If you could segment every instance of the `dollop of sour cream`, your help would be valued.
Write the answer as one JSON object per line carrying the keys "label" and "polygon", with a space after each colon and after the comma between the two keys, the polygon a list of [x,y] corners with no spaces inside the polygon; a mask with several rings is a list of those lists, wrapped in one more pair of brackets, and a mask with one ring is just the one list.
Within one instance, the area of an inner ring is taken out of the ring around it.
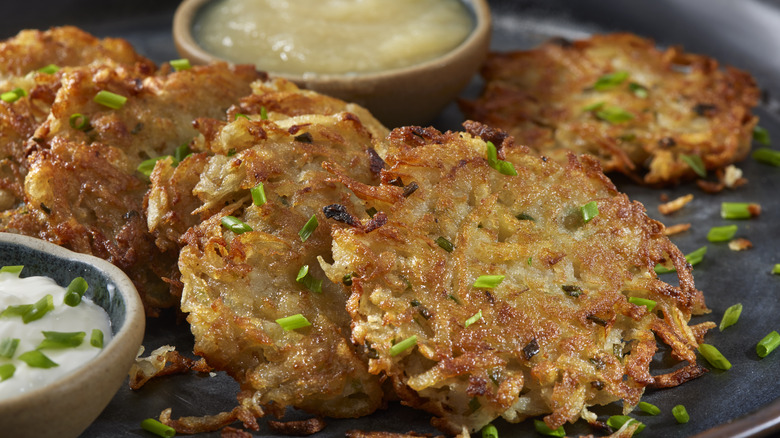
{"label": "dollop of sour cream", "polygon": [[464,41],[474,27],[473,19],[460,0],[218,0],[212,2],[199,13],[193,26],[193,36],[205,50],[233,62],[255,64],[258,69],[270,72],[303,75],[314,73],[325,74],[365,73],[408,67],[444,55]]}
{"label": "dollop of sour cream", "polygon": [[[104,346],[110,341],[112,335],[110,320],[105,310],[84,296],[76,307],[63,304],[66,289],[56,284],[51,278],[39,276],[20,278],[14,273],[0,272],[0,313],[9,307],[36,303],[48,294],[52,295],[54,308],[39,319],[25,323],[19,315],[7,315],[0,317],[0,344],[6,339],[19,339],[18,344],[11,358],[0,357],[0,367],[11,363],[15,368],[13,375],[0,382],[0,399],[9,398],[41,387],[57,380],[85,365],[102,351],[102,347],[93,346],[90,341],[93,328],[102,331]],[[44,339],[44,332],[84,332],[85,336],[81,345],[74,347],[50,349],[44,348],[38,350],[58,365],[50,368],[32,367],[18,357],[23,353],[36,350]]]}

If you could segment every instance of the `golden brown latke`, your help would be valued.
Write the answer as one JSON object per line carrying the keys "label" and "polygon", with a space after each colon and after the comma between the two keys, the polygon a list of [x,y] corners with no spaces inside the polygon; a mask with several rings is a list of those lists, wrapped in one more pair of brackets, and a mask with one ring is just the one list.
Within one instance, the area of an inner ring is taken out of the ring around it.
{"label": "golden brown latke", "polygon": [[684,156],[700,159],[707,170],[719,169],[744,158],[749,150],[753,128],[758,120],[750,111],[758,103],[759,91],[752,77],[746,72],[730,67],[721,70],[716,60],[705,56],[687,53],[679,47],[658,50],[652,41],[628,33],[617,33],[571,42],[558,39],[550,41],[533,50],[490,54],[481,72],[486,84],[481,96],[474,101],[461,101],[460,106],[467,117],[506,131],[515,137],[518,143],[527,145],[561,162],[567,162],[567,150],[595,155],[606,172],[618,171],[649,185],[670,185],[697,176]]}
{"label": "golden brown latke", "polygon": [[[592,157],[569,154],[565,164],[547,160],[514,143],[503,134],[471,122],[466,125],[470,133],[441,133],[431,128],[404,127],[392,131],[381,187],[366,186],[333,169],[365,204],[378,210],[368,228],[362,214],[354,205],[325,207],[326,215],[342,225],[333,226],[333,264],[322,260],[326,274],[334,283],[351,274],[351,295],[347,307],[353,319],[352,340],[370,350],[369,372],[388,375],[404,403],[437,414],[434,424],[449,433],[458,433],[464,425],[474,432],[500,415],[513,423],[541,413],[551,429],[581,417],[595,422],[587,407],[622,400],[627,411],[636,405],[648,385],[667,386],[698,376],[705,370],[696,363],[697,344],[712,323],[688,327],[690,315],[706,311],[701,292],[694,287],[691,271],[682,253],[663,234],[663,225],[647,217],[643,206],[618,192]],[[688,364],[673,374],[652,377],[648,368],[656,347],[655,335],[671,346],[674,357]],[[498,158],[513,163],[517,176],[503,175],[488,163],[486,139],[498,147]],[[681,287],[674,287],[658,279],[653,268],[659,262],[676,266]],[[503,276],[497,287],[478,287],[473,284],[482,275]],[[580,207],[592,202],[598,205],[598,215],[586,222]],[[629,296],[657,301],[654,311],[628,302]],[[393,346],[411,338],[411,347],[397,352]]]}
{"label": "golden brown latke", "polygon": [[[343,203],[359,210],[361,202],[321,166],[326,162],[365,184],[378,184],[378,168],[372,169],[373,146],[378,143],[367,127],[378,123],[365,111],[366,120],[346,110],[354,107],[328,97],[300,91],[292,84],[281,81],[254,84],[255,95],[242,100],[241,109],[230,109],[245,116],[231,117],[231,123],[200,119],[197,125],[204,135],[192,144],[195,153],[173,170],[171,160],[159,162],[152,175],[153,186],[148,199],[148,218],[161,246],[176,246],[184,229],[179,264],[183,286],[181,308],[187,315],[195,340],[195,352],[215,368],[226,371],[241,384],[242,396],[278,414],[288,405],[331,417],[355,417],[373,412],[384,401],[379,378],[368,373],[364,352],[350,343],[350,318],[345,309],[348,294],[344,286],[327,281],[317,262],[317,256],[329,257],[331,245],[330,229],[320,208],[326,204]],[[275,320],[302,313],[312,326],[287,332]],[[243,234],[228,230],[220,221],[230,214],[252,228]],[[303,266],[309,266],[308,278],[322,282],[321,291],[314,291],[297,280]],[[259,206],[253,202],[249,190],[262,183],[267,201]],[[304,242],[299,232],[314,215],[320,224]],[[292,97],[296,102],[292,117],[280,111]],[[251,103],[262,101],[266,111],[252,111]]]}

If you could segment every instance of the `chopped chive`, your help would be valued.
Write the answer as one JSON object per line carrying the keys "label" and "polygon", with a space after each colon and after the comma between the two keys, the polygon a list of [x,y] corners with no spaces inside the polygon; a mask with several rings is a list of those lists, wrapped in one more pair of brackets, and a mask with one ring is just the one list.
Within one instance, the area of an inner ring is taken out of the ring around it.
{"label": "chopped chive", "polygon": [[518,220],[526,220],[535,221],[535,219],[531,216],[525,213],[521,213],[515,216]]}
{"label": "chopped chive", "polygon": [[237,234],[241,234],[253,231],[250,225],[245,223],[239,219],[233,216],[228,215],[221,219],[221,223],[223,227]]}
{"label": "chopped chive", "polygon": [[166,155],[160,156],[142,161],[137,167],[137,171],[144,175],[144,176],[149,177],[151,174],[155,166],[158,161],[169,156]]}
{"label": "chopped chive", "polygon": [[417,336],[413,335],[390,347],[390,353],[391,357],[395,357],[404,351],[416,345],[417,343]]}
{"label": "chopped chive", "polygon": [[757,125],[753,128],[752,136],[755,141],[764,145],[769,145],[771,142],[769,132],[764,128]]}
{"label": "chopped chive", "polygon": [[18,357],[18,359],[23,361],[29,366],[35,368],[43,368],[45,369],[60,366],[53,361],[44,354],[37,350],[32,350],[21,354]]}
{"label": "chopped chive", "polygon": [[499,161],[495,167],[501,174],[511,176],[516,176],[517,172],[512,163],[507,161]]}
{"label": "chopped chive", "polygon": [[128,98],[105,90],[101,90],[96,94],[94,98],[94,102],[112,109],[121,109],[125,104]]}
{"label": "chopped chive", "polygon": [[452,242],[441,236],[436,239],[436,243],[443,249],[448,252],[452,252],[454,250],[454,246]]}
{"label": "chopped chive", "polygon": [[236,113],[234,117],[234,120],[238,120],[239,118],[243,118],[247,120],[250,120],[248,115],[241,113]]}
{"label": "chopped chive", "polygon": [[264,205],[267,201],[263,183],[260,182],[250,190],[251,197],[255,206],[260,206]]}
{"label": "chopped chive", "polygon": [[780,345],[780,334],[776,331],[772,331],[759,342],[756,347],[756,350],[759,357],[764,358],[773,351]]}
{"label": "chopped chive", "polygon": [[657,303],[653,300],[637,297],[630,297],[628,300],[629,302],[638,306],[645,306],[648,312],[652,312]]}
{"label": "chopped chive", "polygon": [[164,438],[171,438],[176,435],[176,431],[171,427],[167,425],[163,424],[157,420],[152,418],[149,418],[142,421],[141,424],[142,429]]}
{"label": "chopped chive", "polygon": [[693,154],[688,155],[684,154],[679,157],[698,175],[703,178],[707,176],[707,173],[705,165],[702,159],[699,155]]}
{"label": "chopped chive", "polygon": [[375,214],[379,211],[374,207],[371,207],[365,210],[369,217],[373,218]]}
{"label": "chopped chive", "polygon": [[298,233],[300,238],[302,242],[305,242],[313,233],[318,226],[318,221],[314,213],[304,226]]}
{"label": "chopped chive", "polygon": [[172,60],[168,63],[173,67],[175,71],[179,71],[191,69],[191,65],[189,60],[185,58],[181,59],[176,59]]}
{"label": "chopped chive", "polygon": [[584,221],[586,223],[588,222],[596,216],[597,216],[599,212],[598,205],[595,201],[592,201],[580,207],[581,214]]}
{"label": "chopped chive", "polygon": [[0,95],[0,99],[9,103],[12,103],[19,99],[19,98],[27,96],[29,94],[23,89],[18,87],[13,90],[8,92],[3,93]]}
{"label": "chopped chive", "polygon": [[57,65],[53,64],[50,64],[46,66],[39,69],[38,68],[38,72],[44,73],[47,74],[53,74],[59,71],[60,69]]}
{"label": "chopped chive", "polygon": [[476,288],[495,288],[504,280],[505,276],[503,275],[480,275],[475,281],[472,286]]}
{"label": "chopped chive", "polygon": [[595,111],[596,117],[611,124],[617,124],[629,121],[634,119],[635,117],[633,114],[621,108],[617,107],[604,107]]}
{"label": "chopped chive", "polygon": [[482,319],[482,313],[481,308],[477,313],[472,316],[465,321],[465,326],[466,328],[473,324],[481,319]]}
{"label": "chopped chive", "polygon": [[497,438],[499,437],[497,429],[493,424],[487,424],[482,428],[481,433],[482,438]]}
{"label": "chopped chive", "polygon": [[626,71],[618,71],[611,73],[605,74],[598,78],[593,87],[594,90],[601,91],[612,89],[626,81],[630,74]]}
{"label": "chopped chive", "polygon": [[753,214],[750,206],[755,204],[740,202],[721,202],[721,217],[724,219],[747,219],[752,218]]}
{"label": "chopped chive", "polygon": [[583,292],[581,287],[580,286],[572,285],[565,285],[561,286],[562,290],[568,295],[572,297],[579,297]]}
{"label": "chopped chive", "polygon": [[478,398],[476,397],[472,397],[469,402],[468,405],[469,409],[471,412],[475,412],[480,409],[481,405]]}
{"label": "chopped chive", "polygon": [[728,225],[722,226],[712,227],[709,231],[707,235],[707,240],[711,242],[721,242],[728,241],[733,238],[738,228],[738,225]]}
{"label": "chopped chive", "polygon": [[726,328],[735,324],[738,320],[740,316],[743,307],[741,303],[738,303],[733,305],[726,309],[723,316],[719,326],[719,330],[722,331]]}
{"label": "chopped chive", "polygon": [[276,319],[275,322],[281,326],[285,331],[289,331],[294,330],[305,327],[311,326],[311,324],[306,317],[301,314],[296,314],[284,318]]}
{"label": "chopped chive", "polygon": [[549,436],[560,437],[565,437],[566,435],[564,428],[561,426],[554,430],[549,428],[543,420],[534,419],[534,425],[535,429],[538,433]]}
{"label": "chopped chive", "polygon": [[6,380],[10,378],[14,375],[16,368],[13,364],[9,363],[1,365],[0,366],[0,381],[2,381]]}
{"label": "chopped chive", "polygon": [[0,357],[8,359],[11,359],[15,353],[21,339],[15,338],[3,338],[0,342]]}
{"label": "chopped chive", "polygon": [[192,154],[192,151],[187,143],[184,143],[176,148],[173,155],[175,162],[180,162],[184,160],[188,156]]}
{"label": "chopped chive", "polygon": [[714,367],[723,370],[728,370],[731,368],[731,364],[717,349],[717,348],[709,344],[700,344],[698,350],[707,361]]}
{"label": "chopped chive", "polygon": [[652,404],[642,401],[643,402],[639,402],[638,407],[644,412],[650,415],[651,415],[655,416],[660,414],[660,408]]}
{"label": "chopped chive", "polygon": [[672,409],[672,413],[674,417],[679,424],[684,424],[689,422],[690,418],[685,407],[681,404],[673,407]]}
{"label": "chopped chive", "polygon": [[23,304],[21,305],[17,305],[9,306],[0,313],[0,317],[4,317],[23,316],[33,308],[33,304]]}
{"label": "chopped chive", "polygon": [[780,167],[780,152],[769,148],[757,148],[752,154],[752,158],[757,161],[761,163],[768,164],[776,167]]}
{"label": "chopped chive", "polygon": [[71,128],[84,131],[89,127],[89,121],[88,117],[80,113],[75,113],[70,116],[69,121]]}
{"label": "chopped chive", "polygon": [[629,83],[629,90],[636,96],[640,98],[645,99],[649,96],[648,89],[644,86],[640,84],[632,82],[633,83]]}
{"label": "chopped chive", "polygon": [[506,175],[513,176],[518,175],[512,163],[507,161],[500,160],[498,159],[497,150],[495,146],[491,141],[486,142],[487,155],[487,159],[489,166],[499,171],[499,173]]}
{"label": "chopped chive", "polygon": [[262,106],[260,112],[260,116],[261,120],[268,120],[268,114],[267,110],[265,106]]}
{"label": "chopped chive", "polygon": [[90,340],[90,345],[97,348],[103,348],[104,342],[104,335],[102,331],[98,329],[93,329],[91,333]]}
{"label": "chopped chive", "polygon": [[88,288],[88,284],[84,278],[80,277],[75,277],[67,287],[63,302],[67,305],[73,307],[77,306],[81,301],[84,294]]}
{"label": "chopped chive", "polygon": [[642,423],[635,419],[628,416],[622,415],[615,415],[608,418],[607,423],[608,426],[615,430],[618,430],[623,427],[624,424],[632,422],[636,422],[640,424],[639,425],[633,434],[639,434],[645,427],[644,423]]}
{"label": "chopped chive", "polygon": [[345,274],[342,278],[342,283],[346,286],[351,286],[353,283],[353,274]]}
{"label": "chopped chive", "polygon": [[26,324],[33,321],[40,319],[51,310],[54,310],[53,296],[50,294],[48,294],[35,303],[32,306],[22,317],[22,321]]}
{"label": "chopped chive", "polygon": [[[688,263],[693,266],[701,262],[703,258],[707,251],[707,247],[705,246],[685,255],[685,258]],[[673,267],[669,268],[664,267],[660,265],[656,265],[654,269],[657,274],[663,274],[667,273],[676,272],[676,268]]]}
{"label": "chopped chive", "polygon": [[24,266],[22,265],[7,265],[0,268],[0,273],[9,273],[16,274],[16,276],[19,276]]}
{"label": "chopped chive", "polygon": [[84,332],[66,332],[42,331],[45,339],[35,348],[39,350],[46,349],[64,349],[77,347],[82,344],[86,333]]}
{"label": "chopped chive", "polygon": [[322,280],[318,280],[313,277],[309,271],[309,265],[305,265],[300,268],[296,278],[296,282],[302,283],[307,289],[313,292],[320,293],[322,292]]}
{"label": "chopped chive", "polygon": [[494,167],[498,161],[497,150],[495,146],[492,142],[488,141],[487,143],[486,141],[487,158],[488,164],[492,167]]}
{"label": "chopped chive", "polygon": [[601,108],[605,105],[605,101],[598,101],[585,106],[581,109],[585,112],[588,112],[596,110]]}
{"label": "chopped chive", "polygon": [[778,275],[780,275],[780,264],[775,264],[772,269],[771,274]]}

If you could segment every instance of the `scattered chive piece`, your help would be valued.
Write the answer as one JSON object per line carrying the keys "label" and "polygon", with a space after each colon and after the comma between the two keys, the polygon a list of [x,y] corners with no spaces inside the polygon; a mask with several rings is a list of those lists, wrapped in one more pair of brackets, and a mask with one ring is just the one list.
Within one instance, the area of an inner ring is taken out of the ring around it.
{"label": "scattered chive piece", "polygon": [[14,375],[16,368],[13,364],[9,363],[1,365],[0,366],[0,381],[2,381],[6,380]]}
{"label": "scattered chive piece", "polygon": [[531,216],[525,213],[521,213],[515,216],[518,220],[526,220],[535,221],[535,219]]}
{"label": "scattered chive piece", "polygon": [[281,326],[285,331],[289,331],[294,330],[300,328],[311,326],[311,324],[306,317],[301,314],[296,314],[284,318],[276,319],[275,322]]}
{"label": "scattered chive piece", "polygon": [[683,154],[680,157],[685,163],[689,165],[694,172],[699,176],[703,178],[707,176],[707,173],[705,165],[702,159],[699,155],[694,154],[688,155]]}
{"label": "scattered chive piece", "polygon": [[259,182],[256,186],[249,190],[253,201],[253,204],[257,206],[263,206],[267,201],[264,189],[264,186],[262,182]]}
{"label": "scattered chive piece", "polygon": [[731,364],[717,349],[717,348],[709,344],[700,344],[698,350],[707,361],[714,367],[723,370],[728,370],[731,368]]}
{"label": "scattered chive piece", "polygon": [[477,313],[472,316],[465,321],[465,326],[466,328],[478,321],[482,318],[482,313],[481,308]]}
{"label": "scattered chive piece", "polygon": [[738,225],[727,225],[725,226],[712,227],[709,231],[707,235],[707,240],[711,242],[722,242],[731,240],[735,234],[738,228]]}
{"label": "scattered chive piece", "polygon": [[0,342],[0,357],[8,359],[11,359],[15,353],[21,339],[15,338],[3,338]]}
{"label": "scattered chive piece", "polygon": [[771,165],[776,167],[780,167],[780,152],[769,148],[757,148],[752,154],[752,158],[757,161],[762,163]]}
{"label": "scattered chive piece", "polygon": [[475,412],[480,409],[481,405],[477,397],[472,397],[469,402],[468,405],[471,412]]}
{"label": "scattered chive piece", "polygon": [[242,233],[253,231],[250,225],[245,223],[239,219],[233,216],[228,215],[222,218],[221,221],[222,226],[235,233],[236,234],[244,234]]}
{"label": "scattered chive piece", "polygon": [[166,438],[171,438],[176,435],[176,431],[171,427],[161,423],[157,419],[149,418],[142,421],[141,424],[141,428],[158,436]]}
{"label": "scattered chive piece", "polygon": [[18,357],[18,359],[23,361],[29,366],[35,368],[51,368],[59,366],[58,364],[54,362],[50,359],[44,354],[37,350],[32,350],[21,354]]}
{"label": "scattered chive piece", "polygon": [[724,219],[748,219],[752,217],[752,214],[749,209],[750,203],[734,202],[722,202],[721,207],[721,217]]}
{"label": "scattered chive piece", "polygon": [[21,272],[24,266],[22,265],[7,265],[0,268],[0,273],[4,273],[2,272],[15,274],[18,276]]}
{"label": "scattered chive piece", "polygon": [[486,144],[487,156],[487,160],[490,166],[494,167],[498,161],[497,150],[495,146],[492,142],[488,141]]}
{"label": "scattered chive piece", "polygon": [[772,274],[776,275],[780,275],[780,264],[775,264],[771,272]]}
{"label": "scattered chive piece", "polygon": [[187,143],[184,143],[175,149],[173,157],[175,162],[180,162],[184,160],[187,156],[191,155],[192,152]]}
{"label": "scattered chive piece", "polygon": [[366,213],[372,218],[375,216],[378,211],[375,207],[371,207],[367,209],[366,208]]}
{"label": "scattered chive piece", "polygon": [[[693,266],[701,262],[703,258],[707,251],[707,247],[705,246],[685,255],[686,261]],[[674,267],[668,268],[665,267],[660,265],[656,265],[654,269],[657,274],[662,274],[674,272],[677,270]]]}
{"label": "scattered chive piece", "polygon": [[185,58],[181,59],[178,59],[172,60],[168,63],[173,67],[175,71],[179,71],[191,69],[191,65],[189,60]]}
{"label": "scattered chive piece", "polygon": [[394,357],[406,350],[416,345],[417,343],[417,336],[413,335],[394,345],[390,349],[390,353],[391,357]]}
{"label": "scattered chive piece", "polygon": [[158,157],[152,158],[142,161],[137,167],[137,171],[148,177],[150,176],[157,162],[158,161],[169,156],[160,156]]}
{"label": "scattered chive piece", "polygon": [[759,357],[763,358],[776,349],[780,344],[780,334],[776,331],[772,331],[759,342],[756,347],[756,350]]}
{"label": "scattered chive piece", "polygon": [[436,239],[436,243],[443,249],[448,252],[452,252],[454,249],[454,245],[450,241],[445,238],[441,236]]}
{"label": "scattered chive piece", "polygon": [[504,280],[505,276],[503,275],[480,275],[475,281],[472,286],[476,288],[495,288]]}
{"label": "scattered chive piece", "polygon": [[69,121],[71,128],[78,130],[86,130],[89,126],[89,119],[84,115],[80,113],[75,113],[70,116]]}
{"label": "scattered chive piece", "polygon": [[627,300],[631,303],[640,306],[645,306],[648,312],[652,312],[657,303],[653,300],[637,297],[631,297]]}
{"label": "scattered chive piece", "polygon": [[268,120],[268,115],[267,110],[265,106],[262,106],[260,112],[260,116],[261,120]]}
{"label": "scattered chive piece", "polygon": [[7,316],[11,317],[16,316],[23,316],[33,308],[33,304],[24,304],[20,305],[15,305],[9,306],[0,313],[0,317],[4,317]]}
{"label": "scattered chive piece", "polygon": [[506,175],[513,176],[518,175],[512,163],[507,161],[500,160],[498,159],[497,150],[495,146],[491,141],[486,142],[487,154],[487,160],[489,165],[500,173]]}
{"label": "scattered chive piece", "polygon": [[769,145],[771,142],[769,132],[764,128],[757,125],[754,126],[752,136],[755,141],[764,145]]}
{"label": "scattered chive piece", "polygon": [[534,419],[534,425],[535,429],[538,433],[549,436],[560,437],[565,437],[566,435],[564,428],[561,426],[555,430],[551,429],[542,420]]}
{"label": "scattered chive piece", "polygon": [[305,242],[313,233],[318,226],[318,221],[314,213],[304,226],[298,233],[302,242]]}
{"label": "scattered chive piece", "polygon": [[39,69],[38,68],[38,72],[39,72],[47,74],[53,74],[59,71],[60,68],[56,65],[54,64],[50,64],[46,66]]}
{"label": "scattered chive piece", "polygon": [[595,102],[590,104],[583,107],[583,111],[588,112],[593,111],[599,109],[603,107],[605,103],[604,101],[598,101],[600,102]]}
{"label": "scattered chive piece", "polygon": [[13,90],[8,92],[3,93],[0,95],[0,99],[9,103],[13,103],[20,98],[28,95],[24,89],[18,87]]}
{"label": "scattered chive piece", "polygon": [[651,415],[655,416],[660,414],[660,408],[652,404],[645,402],[639,402],[638,407],[644,412],[650,415]]}
{"label": "scattered chive piece", "polygon": [[84,294],[88,288],[88,285],[85,279],[81,277],[75,277],[67,287],[63,302],[67,305],[73,307],[77,306],[81,301]]}
{"label": "scattered chive piece", "polygon": [[627,80],[630,74],[626,71],[618,71],[611,73],[605,74],[598,78],[593,87],[594,90],[601,91],[607,90],[615,87],[621,84]]}
{"label": "scattered chive piece", "polygon": [[61,349],[77,347],[82,344],[86,333],[84,332],[66,332],[42,331],[45,339],[35,348],[39,350],[46,349]]}
{"label": "scattered chive piece", "polygon": [[496,166],[495,169],[499,171],[500,174],[511,176],[516,176],[517,174],[516,170],[511,162],[505,161],[499,161]]}
{"label": "scattered chive piece", "polygon": [[594,201],[592,201],[580,207],[581,214],[585,224],[598,215],[599,211],[598,208],[598,204]]}
{"label": "scattered chive piece", "polygon": [[482,438],[498,438],[498,432],[496,427],[491,423],[486,425],[482,428],[481,434]]}
{"label": "scattered chive piece", "polygon": [[127,100],[127,98],[123,96],[105,90],[101,90],[96,94],[94,98],[94,102],[112,109],[119,109],[123,107]]}
{"label": "scattered chive piece", "polygon": [[50,294],[48,294],[35,303],[32,306],[22,317],[22,321],[26,324],[28,323],[42,318],[45,314],[54,309],[53,296]]}
{"label": "scattered chive piece", "polygon": [[723,316],[719,326],[719,330],[722,331],[726,328],[735,324],[738,320],[740,316],[743,307],[741,303],[738,303],[733,305],[726,309]]}
{"label": "scattered chive piece", "polygon": [[689,415],[686,409],[683,405],[677,405],[672,408],[672,413],[678,423],[681,424],[688,423],[690,419]]}
{"label": "scattered chive piece", "polygon": [[640,424],[639,425],[633,434],[639,434],[645,427],[645,425],[637,420],[628,416],[622,415],[615,415],[610,417],[607,421],[607,425],[613,429],[618,430],[623,427],[624,424],[632,422],[636,422]]}
{"label": "scattered chive piece", "polygon": [[632,82],[633,83],[629,83],[629,88],[632,93],[636,96],[643,99],[645,99],[649,96],[648,90],[646,87],[640,84]]}
{"label": "scattered chive piece", "polygon": [[564,285],[560,287],[562,288],[562,290],[568,295],[572,297],[578,297],[583,294],[582,289],[580,286],[572,285]]}
{"label": "scattered chive piece", "polygon": [[595,111],[596,117],[611,124],[617,124],[629,121],[635,118],[633,114],[621,108],[617,107],[604,107]]}
{"label": "scattered chive piece", "polygon": [[104,335],[102,331],[98,329],[93,329],[91,333],[90,340],[90,345],[97,348],[103,348],[104,342]]}
{"label": "scattered chive piece", "polygon": [[300,268],[296,278],[296,282],[302,283],[307,289],[313,292],[320,293],[322,292],[322,280],[318,280],[313,277],[309,272],[309,265],[305,265]]}

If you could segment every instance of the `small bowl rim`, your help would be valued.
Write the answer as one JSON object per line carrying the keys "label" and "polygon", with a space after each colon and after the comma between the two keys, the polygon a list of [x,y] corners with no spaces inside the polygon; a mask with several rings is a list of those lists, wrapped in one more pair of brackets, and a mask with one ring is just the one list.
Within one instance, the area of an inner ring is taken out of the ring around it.
{"label": "small bowl rim", "polygon": [[[473,52],[491,32],[492,22],[490,9],[487,0],[458,0],[469,8],[473,13],[475,20],[474,25],[467,38],[458,45],[444,54],[428,60],[408,66],[374,72],[359,73],[321,74],[317,73],[302,75],[271,71],[256,67],[270,76],[284,78],[296,83],[349,83],[357,81],[368,82],[375,82],[394,77],[409,75],[413,75],[426,70],[449,64],[462,54]],[[192,24],[199,10],[207,4],[216,0],[183,0],[175,11],[173,23],[173,38],[178,51],[183,57],[185,53],[194,63],[203,64],[218,61],[226,62],[230,64],[238,64],[206,51],[198,44],[192,32]]]}
{"label": "small bowl rim", "polygon": [[[125,317],[121,327],[113,334],[112,338],[99,354],[90,361],[73,370],[55,381],[35,389],[4,399],[0,399],[0,408],[11,406],[32,399],[43,397],[48,397],[53,388],[66,384],[76,387],[78,382],[89,378],[90,373],[83,373],[84,367],[93,366],[113,360],[118,360],[119,353],[125,343],[137,341],[139,349],[142,342],[145,329],[145,317],[143,306],[135,286],[123,271],[109,262],[94,256],[75,252],[44,240],[32,237],[5,232],[0,232],[0,243],[8,243],[25,247],[33,251],[48,254],[56,258],[84,263],[102,272],[116,284],[117,293],[121,296],[125,306]],[[140,337],[138,332],[140,327]]]}

